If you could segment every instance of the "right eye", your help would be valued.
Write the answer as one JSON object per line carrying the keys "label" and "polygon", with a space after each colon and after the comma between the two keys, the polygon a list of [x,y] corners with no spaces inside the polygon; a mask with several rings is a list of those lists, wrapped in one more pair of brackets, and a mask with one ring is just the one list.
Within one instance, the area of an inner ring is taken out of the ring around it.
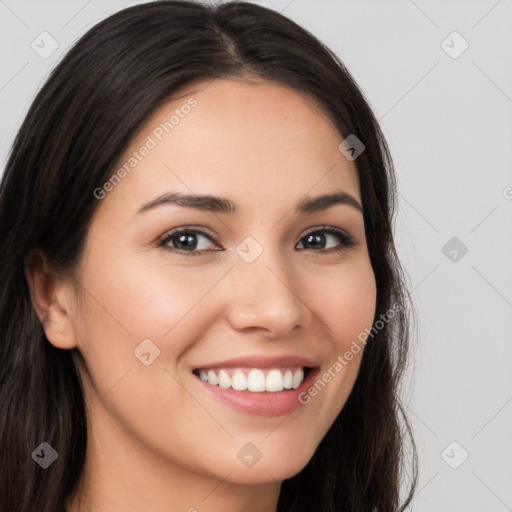
{"label": "right eye", "polygon": [[196,256],[208,250],[219,250],[217,249],[208,249],[208,242],[197,240],[202,238],[209,240],[215,244],[216,243],[210,236],[199,230],[187,228],[180,228],[166,234],[163,239],[160,240],[159,245],[173,252],[175,252],[189,256]]}

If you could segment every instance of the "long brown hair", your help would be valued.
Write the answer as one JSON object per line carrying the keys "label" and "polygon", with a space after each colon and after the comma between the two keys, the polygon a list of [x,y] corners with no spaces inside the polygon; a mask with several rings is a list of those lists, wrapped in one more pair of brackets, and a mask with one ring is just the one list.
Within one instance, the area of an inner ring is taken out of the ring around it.
{"label": "long brown hair", "polygon": [[[113,166],[147,117],[179,88],[198,79],[243,76],[249,73],[290,86],[315,98],[337,126],[341,139],[353,133],[366,145],[357,161],[369,253],[377,284],[376,321],[398,302],[399,313],[368,339],[357,378],[347,403],[302,472],[282,483],[278,512],[402,511],[410,503],[416,485],[417,457],[412,432],[399,396],[399,386],[407,360],[412,307],[394,245],[392,227],[395,210],[396,186],[391,156],[375,116],[344,64],[311,34],[278,12],[245,2],[231,2],[215,6],[186,1],[166,0],[139,5],[120,11],[94,26],[69,50],[38,93],[15,139],[0,188],[0,238],[2,245],[0,268],[0,447],[0,508],[10,512],[63,512],[65,500],[77,484],[84,466],[87,435],[83,394],[70,351],[56,349],[48,341],[32,306],[24,271],[25,257],[34,247],[42,250],[53,270],[72,271],[81,256],[88,227],[98,202],[94,192],[115,172]],[[58,452],[58,459],[46,471],[34,462],[30,454],[44,440]],[[404,485],[406,441],[411,440],[412,474],[405,498],[401,504],[400,491]]]}

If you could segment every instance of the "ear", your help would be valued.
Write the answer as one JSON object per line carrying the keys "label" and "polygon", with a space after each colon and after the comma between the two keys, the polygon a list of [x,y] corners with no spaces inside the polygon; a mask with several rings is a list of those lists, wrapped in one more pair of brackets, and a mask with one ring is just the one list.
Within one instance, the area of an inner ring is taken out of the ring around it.
{"label": "ear", "polygon": [[69,283],[59,278],[51,272],[45,256],[40,249],[35,249],[25,259],[25,273],[29,288],[31,300],[36,313],[42,324],[46,337],[55,348],[70,349],[77,347],[77,342],[72,320],[69,315],[71,303],[71,291]]}

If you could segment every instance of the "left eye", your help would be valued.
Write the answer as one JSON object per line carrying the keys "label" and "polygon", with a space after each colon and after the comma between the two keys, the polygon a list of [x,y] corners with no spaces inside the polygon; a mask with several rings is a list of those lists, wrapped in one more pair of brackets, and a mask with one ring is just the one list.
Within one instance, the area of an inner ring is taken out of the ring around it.
{"label": "left eye", "polygon": [[341,242],[340,245],[328,248],[324,248],[321,252],[328,253],[335,251],[340,251],[345,250],[356,244],[353,238],[345,233],[339,230],[331,228],[323,228],[312,231],[303,237],[299,243],[302,243],[302,240],[306,240],[307,244],[311,244],[314,246],[319,244],[321,245],[327,243],[326,240],[334,238]]}

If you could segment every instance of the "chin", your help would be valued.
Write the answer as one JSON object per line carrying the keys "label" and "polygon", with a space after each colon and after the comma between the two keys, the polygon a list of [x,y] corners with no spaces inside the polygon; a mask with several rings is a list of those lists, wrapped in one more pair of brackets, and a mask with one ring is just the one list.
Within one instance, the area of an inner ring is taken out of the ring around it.
{"label": "chin", "polygon": [[[226,480],[232,483],[246,485],[254,485],[286,480],[300,473],[309,462],[314,453],[296,453],[277,453],[265,456],[263,454],[260,459],[251,466],[245,466],[241,463],[231,467],[231,472]],[[226,474],[222,474],[218,478],[225,478]]]}

